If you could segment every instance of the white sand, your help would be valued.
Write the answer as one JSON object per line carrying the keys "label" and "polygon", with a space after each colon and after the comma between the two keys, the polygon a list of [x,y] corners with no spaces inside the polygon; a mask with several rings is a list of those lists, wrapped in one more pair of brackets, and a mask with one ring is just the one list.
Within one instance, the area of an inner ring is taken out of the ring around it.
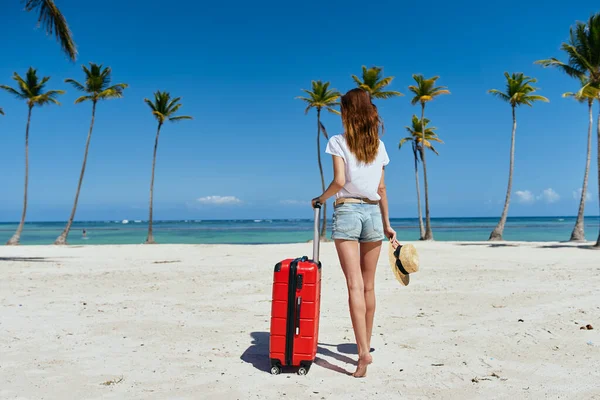
{"label": "white sand", "polygon": [[[322,245],[323,297],[318,360],[306,377],[290,373],[273,376],[268,373],[268,336],[273,265],[281,259],[310,253],[311,244],[254,246],[197,246],[179,245],[71,247],[0,247],[0,399],[396,399],[485,399],[600,398],[600,252],[558,244],[507,244],[491,248],[488,243],[415,243],[421,255],[421,271],[414,275],[409,287],[401,287],[392,276],[384,253],[380,259],[376,289],[378,304],[372,345],[374,362],[366,379],[355,379],[343,373],[354,369],[355,354],[344,279],[332,243]],[[595,330],[579,330],[584,324],[593,324]],[[107,386],[102,382],[122,379],[119,383]],[[164,260],[177,261],[166,265],[153,263]]]}

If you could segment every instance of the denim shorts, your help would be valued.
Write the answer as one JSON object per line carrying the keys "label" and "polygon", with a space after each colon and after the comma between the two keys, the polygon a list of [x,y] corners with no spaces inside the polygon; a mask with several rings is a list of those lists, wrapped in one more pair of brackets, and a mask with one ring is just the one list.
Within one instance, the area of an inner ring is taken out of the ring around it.
{"label": "denim shorts", "polygon": [[332,234],[332,239],[349,240],[364,242],[373,242],[380,241],[385,239],[381,214],[379,205],[375,204],[361,203],[344,203],[334,207]]}

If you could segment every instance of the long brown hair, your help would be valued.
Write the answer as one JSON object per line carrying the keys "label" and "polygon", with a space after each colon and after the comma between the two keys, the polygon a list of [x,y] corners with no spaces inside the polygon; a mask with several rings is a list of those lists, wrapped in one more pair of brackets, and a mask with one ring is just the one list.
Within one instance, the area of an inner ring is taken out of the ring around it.
{"label": "long brown hair", "polygon": [[379,129],[381,125],[383,133],[383,125],[379,116],[376,106],[372,103],[370,95],[366,90],[356,88],[349,91],[341,97],[341,113],[342,121],[345,131],[345,137],[350,151],[354,154],[358,161],[363,162],[368,164],[374,161],[377,155],[379,146]]}

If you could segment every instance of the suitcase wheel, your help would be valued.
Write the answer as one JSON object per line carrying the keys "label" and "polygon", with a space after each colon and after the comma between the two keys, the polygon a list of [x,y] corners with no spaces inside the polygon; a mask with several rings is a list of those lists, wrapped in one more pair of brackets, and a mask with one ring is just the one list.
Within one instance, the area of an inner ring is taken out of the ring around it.
{"label": "suitcase wheel", "polygon": [[279,366],[275,365],[271,367],[271,371],[270,369],[272,375],[277,375],[281,373],[281,368]]}
{"label": "suitcase wheel", "polygon": [[308,371],[303,365],[302,368],[301,366],[297,372],[298,375],[306,375]]}

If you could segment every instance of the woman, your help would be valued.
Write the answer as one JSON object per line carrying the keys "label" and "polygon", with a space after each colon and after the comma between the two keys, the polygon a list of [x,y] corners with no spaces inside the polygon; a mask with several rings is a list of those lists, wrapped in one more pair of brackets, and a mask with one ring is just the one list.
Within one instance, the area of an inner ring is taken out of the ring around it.
{"label": "woman", "polygon": [[379,129],[381,124],[376,107],[372,103],[368,92],[358,88],[348,91],[341,99],[341,113],[344,133],[330,138],[325,151],[333,157],[334,178],[325,192],[312,201],[313,208],[317,202],[323,203],[329,198],[335,195],[332,235],[348,287],[350,313],[358,349],[359,361],[353,377],[366,377],[367,367],[372,361],[370,346],[375,308],[374,282],[376,268],[380,253],[383,239],[388,238],[394,242],[397,234],[390,225],[386,192],[384,181],[384,167],[390,162],[383,143],[379,138]]}

